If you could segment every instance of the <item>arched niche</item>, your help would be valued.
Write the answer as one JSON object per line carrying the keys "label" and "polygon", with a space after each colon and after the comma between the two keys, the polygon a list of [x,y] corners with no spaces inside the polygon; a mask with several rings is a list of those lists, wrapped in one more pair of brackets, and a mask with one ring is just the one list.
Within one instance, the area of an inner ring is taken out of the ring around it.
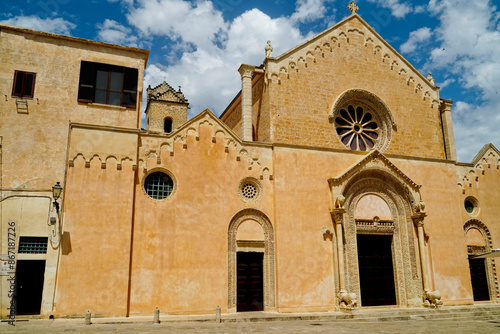
{"label": "arched niche", "polygon": [[372,219],[376,217],[381,220],[393,220],[391,210],[387,202],[378,195],[369,193],[361,197],[357,203],[355,209],[355,219],[361,219],[365,220]]}

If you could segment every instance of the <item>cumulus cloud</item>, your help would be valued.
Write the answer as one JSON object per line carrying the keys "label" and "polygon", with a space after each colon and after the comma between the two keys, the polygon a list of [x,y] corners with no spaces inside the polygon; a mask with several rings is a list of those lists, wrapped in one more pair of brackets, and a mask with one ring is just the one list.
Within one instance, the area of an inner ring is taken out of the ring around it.
{"label": "cumulus cloud", "polygon": [[[397,18],[404,18],[405,16],[413,11],[413,7],[409,3],[405,2],[401,2],[398,0],[368,0],[368,2],[377,4],[379,7],[390,9],[393,16]],[[422,10],[418,7],[418,11]]]}
{"label": "cumulus cloud", "polygon": [[70,35],[71,30],[77,26],[72,23],[61,18],[49,18],[43,19],[37,16],[33,15],[31,16],[19,16],[10,18],[0,22],[4,23],[22,27],[29,28],[40,31],[48,32],[66,35]]}
{"label": "cumulus cloud", "polygon": [[132,29],[128,28],[113,20],[107,19],[102,23],[97,26],[98,30],[98,34],[97,38],[101,41],[109,43],[119,44],[124,45],[135,47],[137,46],[137,37],[132,34]]}
{"label": "cumulus cloud", "polygon": [[181,0],[140,0],[137,7],[132,7],[127,17],[128,22],[139,30],[143,36],[151,35],[168,37],[172,40],[182,39],[182,41],[193,43],[201,47],[210,47],[221,33],[227,28],[221,12],[215,9],[212,2],[208,1],[200,1],[193,3]]}
{"label": "cumulus cloud", "polygon": [[432,33],[430,28],[426,27],[423,27],[419,29],[411,32],[407,41],[400,46],[400,51],[403,53],[411,53],[415,51],[417,47],[420,43],[425,42],[431,37]]}
{"label": "cumulus cloud", "polygon": [[295,22],[309,22],[324,17],[327,8],[323,5],[325,1],[321,0],[297,0],[296,5],[296,11],[291,15],[291,20]]}
{"label": "cumulus cloud", "polygon": [[491,140],[495,146],[500,147],[500,97],[500,30],[498,25],[500,18],[498,10],[487,0],[470,1],[466,0],[431,0],[429,4],[429,10],[440,19],[440,25],[435,29],[434,34],[438,41],[438,46],[431,51],[430,58],[426,66],[431,69],[435,69],[453,73],[464,88],[479,92],[475,104],[457,101],[453,110],[456,144],[460,160],[470,161],[482,146]]}
{"label": "cumulus cloud", "polygon": [[[174,87],[180,85],[191,104],[190,116],[196,114],[207,107],[219,115],[240,89],[241,83],[238,68],[241,63],[260,65],[265,57],[264,47],[267,40],[271,40],[274,48],[274,54],[277,55],[302,42],[307,36],[302,35],[297,25],[306,21],[323,17],[325,10],[322,1],[301,0],[297,2],[296,11],[289,17],[272,18],[258,9],[248,10],[230,21],[225,21],[220,11],[216,10],[211,2],[201,1],[194,3],[178,0],[140,0],[136,6],[130,8],[127,17],[129,22],[145,36],[157,36],[166,37],[174,42],[165,55],[170,61],[167,66],[156,63],[150,63],[145,72],[145,86],[155,86],[165,80]],[[313,11],[305,8],[310,5]]]}

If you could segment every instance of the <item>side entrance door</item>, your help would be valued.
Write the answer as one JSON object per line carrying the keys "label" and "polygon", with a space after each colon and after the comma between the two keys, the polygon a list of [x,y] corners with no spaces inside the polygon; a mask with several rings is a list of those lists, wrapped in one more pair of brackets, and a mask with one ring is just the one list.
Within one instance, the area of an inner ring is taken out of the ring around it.
{"label": "side entrance door", "polygon": [[44,279],[45,264],[45,260],[18,260],[16,268],[16,297],[17,315],[33,315],[40,314]]}
{"label": "side entrance door", "polygon": [[237,312],[254,311],[263,311],[263,253],[259,252],[237,252]]}
{"label": "side entrance door", "polygon": [[489,291],[486,272],[485,263],[484,257],[479,259],[469,259],[469,262],[474,301],[486,301],[490,300]]}

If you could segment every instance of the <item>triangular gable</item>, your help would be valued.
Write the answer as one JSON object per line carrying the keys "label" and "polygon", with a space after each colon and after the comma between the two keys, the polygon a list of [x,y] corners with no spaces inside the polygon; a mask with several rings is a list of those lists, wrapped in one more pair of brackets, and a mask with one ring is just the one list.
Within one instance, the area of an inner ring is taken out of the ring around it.
{"label": "triangular gable", "polygon": [[367,155],[357,163],[348,169],[338,177],[331,178],[329,181],[335,184],[342,183],[346,180],[350,179],[353,175],[357,173],[361,170],[365,168],[370,164],[376,164],[380,167],[379,162],[381,163],[389,170],[394,174],[396,174],[401,179],[405,181],[404,183],[412,187],[416,192],[422,187],[413,181],[397,167],[387,158],[383,154],[377,150],[373,150]]}
{"label": "triangular gable", "polygon": [[207,108],[201,112],[190,119],[181,126],[170,133],[166,134],[167,138],[183,136],[187,134],[188,129],[192,129],[194,124],[196,125],[204,121],[211,121],[217,124],[215,128],[227,132],[231,138],[229,138],[241,145],[243,142],[239,136],[231,129],[216,116],[210,109]]}
{"label": "triangular gable", "polygon": [[[286,73],[297,68],[297,64],[302,61],[307,63],[308,59],[312,58],[314,63],[318,54],[324,53],[327,49],[331,50],[336,49],[348,43],[350,38],[354,35],[362,35],[366,46],[370,43],[373,45],[374,53],[380,55],[380,62],[387,62],[391,65],[389,70],[397,70],[400,75],[406,76],[406,81],[408,85],[413,84],[415,87],[415,92],[420,92],[424,99],[430,99],[434,104],[438,104],[439,96],[438,94],[439,88],[425,77],[408,61],[400,54],[387,42],[365,21],[357,14],[353,14],[317,35],[275,58],[268,58],[265,60],[266,74],[266,79],[272,81],[278,81],[281,73]],[[358,29],[361,24],[362,29]]]}
{"label": "triangular gable", "polygon": [[[337,177],[330,178],[328,181],[329,182],[332,194],[332,207],[336,209],[339,205],[338,201],[342,198],[345,199],[343,196],[351,183],[351,181],[364,171],[377,171],[378,173],[382,172],[399,183],[412,205],[412,209],[416,212],[423,212],[425,205],[421,200],[419,189],[422,187],[413,181],[378,150],[373,150],[354,165]],[[340,204],[341,208],[344,204]]]}
{"label": "triangular gable", "polygon": [[147,170],[161,164],[162,154],[168,153],[171,157],[175,155],[174,143],[182,143],[182,149],[189,149],[187,138],[189,136],[195,136],[196,140],[200,141],[200,127],[205,126],[210,126],[212,133],[211,143],[215,143],[223,139],[225,153],[229,153],[230,148],[234,149],[237,162],[247,157],[248,165],[248,170],[257,169],[260,171],[260,178],[268,177],[269,179],[273,179],[272,160],[272,145],[268,144],[253,142],[244,142],[224,123],[212,112],[208,109],[205,109],[169,134],[152,132],[141,133],[141,137],[143,138],[139,161],[139,166],[144,169]]}
{"label": "triangular gable", "polygon": [[491,143],[489,143],[483,146],[483,147],[474,158],[472,161],[472,165],[478,168],[478,164],[483,163],[488,163],[488,158],[492,157],[496,160],[500,160],[500,151]]}

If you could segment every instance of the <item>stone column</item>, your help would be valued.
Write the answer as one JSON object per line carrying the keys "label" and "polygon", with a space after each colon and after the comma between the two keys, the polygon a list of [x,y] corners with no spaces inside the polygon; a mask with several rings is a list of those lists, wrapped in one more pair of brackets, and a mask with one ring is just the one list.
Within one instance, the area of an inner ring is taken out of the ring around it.
{"label": "stone column", "polygon": [[453,104],[453,101],[441,99],[440,109],[445,145],[446,153],[446,159],[456,161],[457,159],[453,128],[452,121],[451,108]]}
{"label": "stone column", "polygon": [[331,212],[334,219],[335,225],[336,234],[337,242],[338,266],[339,276],[339,280],[340,292],[346,292],[345,275],[344,253],[343,244],[343,233],[342,228],[343,214],[345,213],[345,209],[335,209]]}
{"label": "stone column", "polygon": [[424,225],[423,220],[425,216],[425,213],[418,213],[414,215],[413,214],[412,218],[415,225],[417,227],[420,258],[422,273],[423,286],[424,292],[430,291],[428,271],[428,265],[427,254],[425,248],[425,244],[423,226]]}
{"label": "stone column", "polygon": [[242,139],[245,141],[253,141],[252,130],[252,75],[255,67],[250,65],[242,64],[239,69],[239,72],[241,76],[242,84],[241,95],[242,117]]}

